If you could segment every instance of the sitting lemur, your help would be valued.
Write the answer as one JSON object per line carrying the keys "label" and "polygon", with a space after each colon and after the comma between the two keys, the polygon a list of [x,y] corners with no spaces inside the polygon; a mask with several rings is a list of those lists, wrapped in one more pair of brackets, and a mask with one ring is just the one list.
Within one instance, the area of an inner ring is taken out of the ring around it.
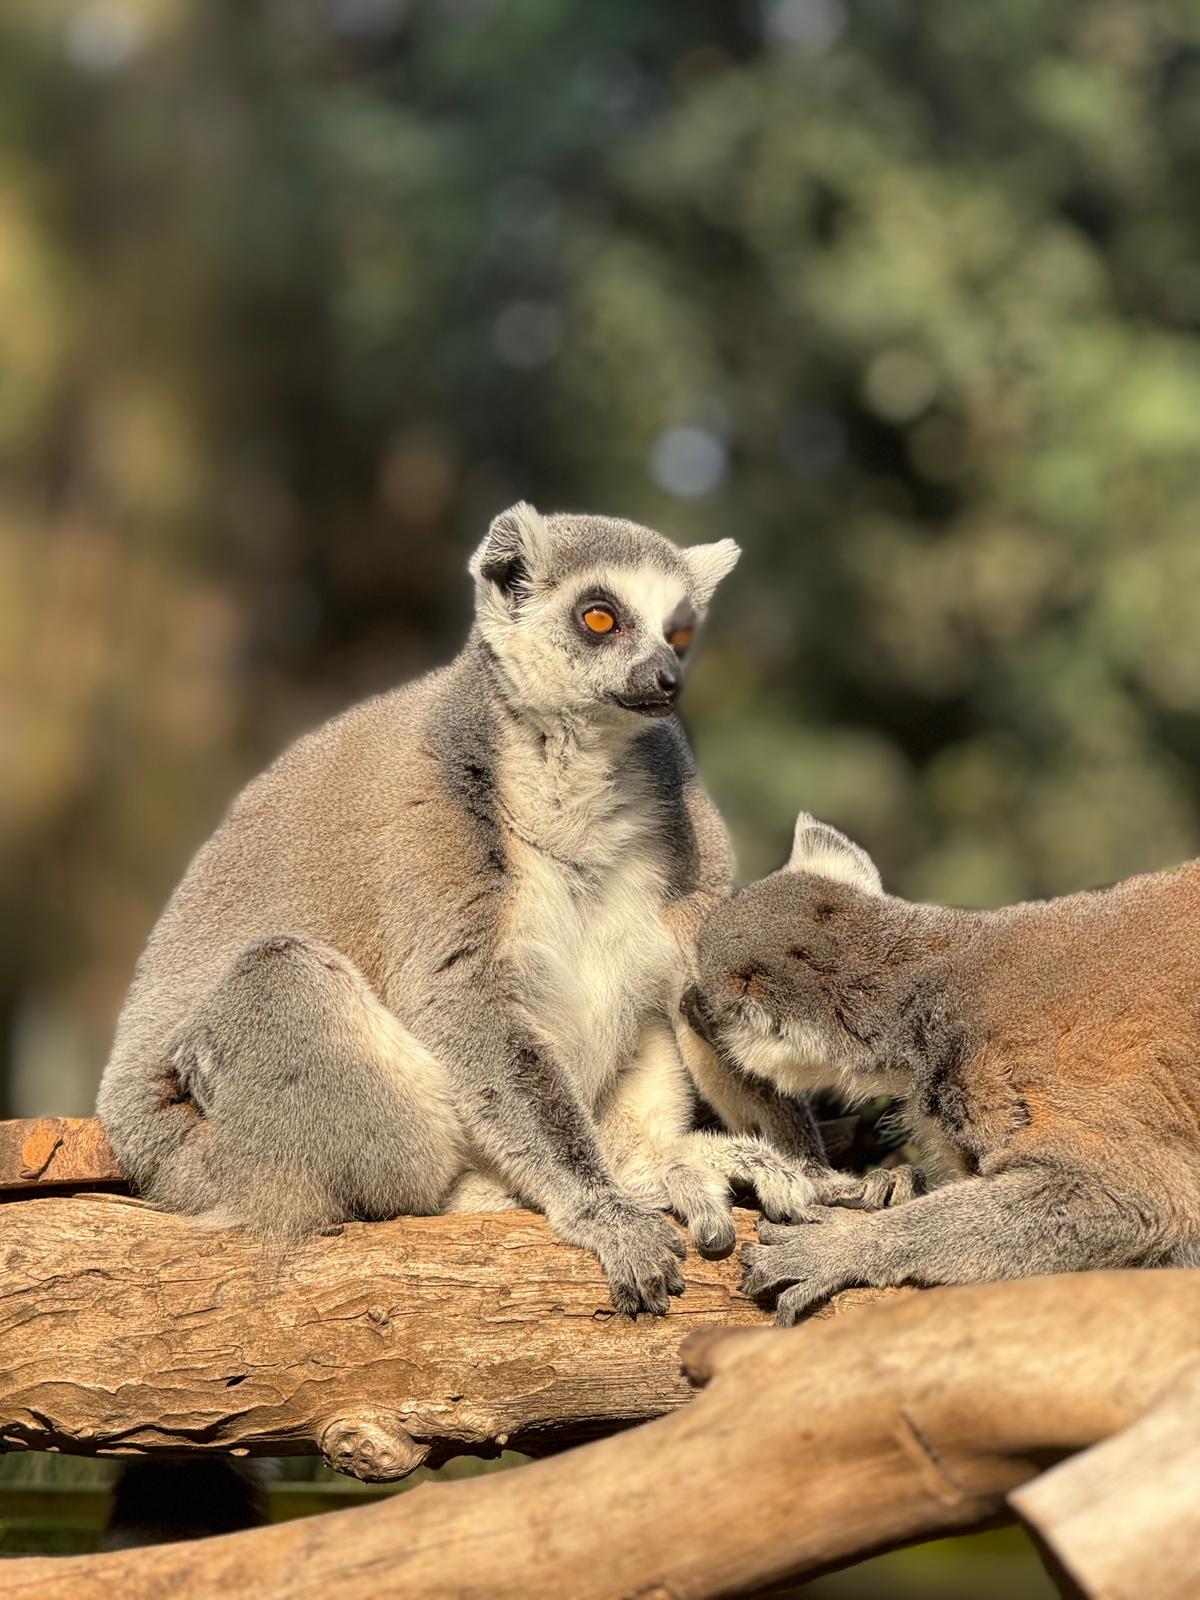
{"label": "sitting lemur", "polygon": [[698,937],[698,983],[684,995],[683,1011],[730,1071],[796,1095],[827,1084],[856,1099],[891,1094],[934,1175],[953,1182],[876,1216],[838,1208],[814,1209],[799,1226],[760,1225],[760,1244],[745,1247],[745,1291],[778,1291],[778,1320],[788,1324],[839,1290],[853,1286],[938,1285],[1108,1267],[1200,1265],[1200,861],[1123,882],[1110,889],[986,912],[917,905],[885,895],[871,858],[840,833],[801,814],[789,864],[711,911]]}
{"label": "sitting lemur", "polygon": [[125,1172],[153,1204],[250,1227],[278,1248],[342,1220],[527,1204],[542,1210],[559,1237],[597,1254],[619,1310],[664,1312],[682,1286],[683,1237],[661,1212],[677,1212],[702,1250],[731,1249],[730,1183],[754,1187],[767,1214],[783,1219],[817,1200],[864,1198],[862,1181],[829,1170],[806,1108],[706,1073],[705,1095],[733,1126],[729,1134],[693,1132],[693,1091],[675,1033],[699,918],[729,887],[726,831],[699,783],[674,707],[694,638],[717,585],[739,556],[732,540],[685,549],[624,520],[542,514],[522,503],[497,518],[473,558],[477,616],[464,650],[450,666],[354,708],[298,742],[244,791],[190,866],[150,937],[120,1019],[97,1110]]}

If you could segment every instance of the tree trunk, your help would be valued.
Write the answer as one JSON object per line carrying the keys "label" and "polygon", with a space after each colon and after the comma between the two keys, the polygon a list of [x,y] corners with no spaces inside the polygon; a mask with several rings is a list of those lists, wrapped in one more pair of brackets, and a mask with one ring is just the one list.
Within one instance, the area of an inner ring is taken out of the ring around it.
{"label": "tree trunk", "polygon": [[[508,1473],[445,1486],[428,1485],[384,1504],[207,1541],[67,1560],[27,1559],[5,1564],[6,1594],[13,1600],[151,1600],[199,1600],[221,1592],[280,1600],[374,1600],[381,1591],[398,1600],[710,1600],[796,1579],[900,1543],[975,1526],[1003,1512],[1007,1494],[1059,1459],[1134,1424],[1196,1360],[1195,1331],[1200,1314],[1200,1270],[1088,1274],[936,1291],[791,1330],[697,1335],[684,1351],[688,1369],[709,1387],[690,1407],[641,1428]],[[1166,1571],[1152,1589],[1156,1600],[1191,1600],[1195,1587]],[[1200,1541],[1195,1495],[1175,1500],[1182,1538]],[[188,1316],[208,1305],[217,1280],[203,1273]],[[345,1305],[345,1331],[353,1360],[358,1309]],[[625,1328],[623,1341],[638,1342],[655,1329]],[[589,1331],[603,1339],[621,1331],[610,1323]],[[489,1312],[498,1302],[485,1294],[472,1309]],[[201,1366],[224,1353],[197,1349]]]}

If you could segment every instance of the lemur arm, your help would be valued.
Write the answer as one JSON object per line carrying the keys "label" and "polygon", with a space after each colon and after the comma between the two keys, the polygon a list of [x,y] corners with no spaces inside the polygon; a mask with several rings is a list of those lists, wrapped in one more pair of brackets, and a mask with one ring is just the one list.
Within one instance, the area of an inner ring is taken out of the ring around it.
{"label": "lemur arm", "polygon": [[688,1070],[701,1096],[732,1133],[762,1136],[784,1155],[800,1161],[827,1165],[827,1156],[816,1121],[805,1099],[781,1094],[771,1085],[740,1070],[681,1018],[676,1020],[676,1038]]}
{"label": "lemur arm", "polygon": [[778,1322],[788,1326],[834,1294],[849,1287],[931,1286],[977,1282],[1060,1272],[1151,1264],[1165,1260],[1180,1244],[1158,1220],[1167,1209],[1139,1203],[1135,1186],[1114,1183],[1113,1174],[1048,1156],[1027,1156],[989,1175],[955,1182],[893,1210],[868,1214],[842,1210],[813,1211],[810,1221],[797,1226],[760,1225],[760,1244],[745,1247],[743,1291],[754,1296],[779,1289]]}
{"label": "lemur arm", "polygon": [[594,1121],[553,1055],[512,1012],[498,986],[481,973],[464,972],[438,996],[437,1048],[449,1074],[467,1140],[522,1200],[542,1211],[557,1234],[567,1242],[593,1251],[605,1270],[617,1309],[633,1314],[642,1308],[665,1314],[669,1296],[684,1290],[679,1261],[687,1252],[682,1237],[661,1214],[641,1204],[618,1186],[603,1156]]}

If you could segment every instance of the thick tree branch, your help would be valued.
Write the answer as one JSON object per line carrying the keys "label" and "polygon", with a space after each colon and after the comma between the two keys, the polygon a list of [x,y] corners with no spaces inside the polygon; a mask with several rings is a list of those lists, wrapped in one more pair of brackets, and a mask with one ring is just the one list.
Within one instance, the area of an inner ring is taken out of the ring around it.
{"label": "thick tree branch", "polygon": [[1169,1387],[1153,1408],[1130,1428],[1048,1473],[1013,1494],[1009,1500],[1063,1580],[1064,1593],[1115,1600],[1193,1600],[1200,1592],[1200,1508],[1196,1505],[1200,1478],[1200,1363],[1196,1363]]}
{"label": "thick tree branch", "polygon": [[[687,1291],[666,1319],[618,1317],[595,1259],[555,1240],[542,1218],[522,1211],[347,1225],[339,1236],[314,1240],[281,1265],[271,1265],[243,1234],[213,1230],[115,1195],[23,1199],[0,1207],[0,1441],[12,1446],[107,1454],[202,1448],[274,1453],[323,1451],[336,1466],[369,1478],[396,1478],[425,1461],[460,1453],[493,1454],[505,1445],[537,1454],[663,1414],[689,1398],[676,1356],[681,1336],[699,1324],[763,1325],[768,1315],[737,1292],[737,1259],[710,1263],[692,1252],[685,1266]],[[741,1212],[743,1238],[754,1219]]]}
{"label": "thick tree branch", "polygon": [[[689,1367],[709,1385],[690,1407],[640,1428],[513,1472],[446,1486],[428,1485],[384,1504],[212,1540],[88,1558],[10,1561],[4,1571],[11,1600],[103,1600],[198,1599],[225,1591],[255,1597],[374,1599],[383,1589],[398,1600],[619,1600],[630,1595],[697,1599],[746,1593],[919,1537],[968,1528],[1003,1512],[1006,1494],[1061,1458],[1134,1423],[1195,1360],[1194,1330],[1200,1315],[1200,1271],[1104,1273],[940,1290],[788,1331],[701,1338],[685,1353]],[[1156,1600],[1177,1600],[1178,1587],[1156,1591]],[[1183,1509],[1195,1539],[1195,1510]]]}

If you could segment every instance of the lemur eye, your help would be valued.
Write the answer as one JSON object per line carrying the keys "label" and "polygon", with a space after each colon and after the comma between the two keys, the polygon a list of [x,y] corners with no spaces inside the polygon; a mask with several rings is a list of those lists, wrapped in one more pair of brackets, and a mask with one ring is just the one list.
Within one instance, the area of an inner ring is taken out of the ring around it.
{"label": "lemur eye", "polygon": [[585,627],[591,632],[603,635],[611,632],[616,626],[616,617],[611,609],[602,605],[594,604],[587,607],[582,613],[581,619]]}
{"label": "lemur eye", "polygon": [[694,636],[694,626],[688,625],[673,629],[668,636],[668,642],[680,655],[692,644]]}

